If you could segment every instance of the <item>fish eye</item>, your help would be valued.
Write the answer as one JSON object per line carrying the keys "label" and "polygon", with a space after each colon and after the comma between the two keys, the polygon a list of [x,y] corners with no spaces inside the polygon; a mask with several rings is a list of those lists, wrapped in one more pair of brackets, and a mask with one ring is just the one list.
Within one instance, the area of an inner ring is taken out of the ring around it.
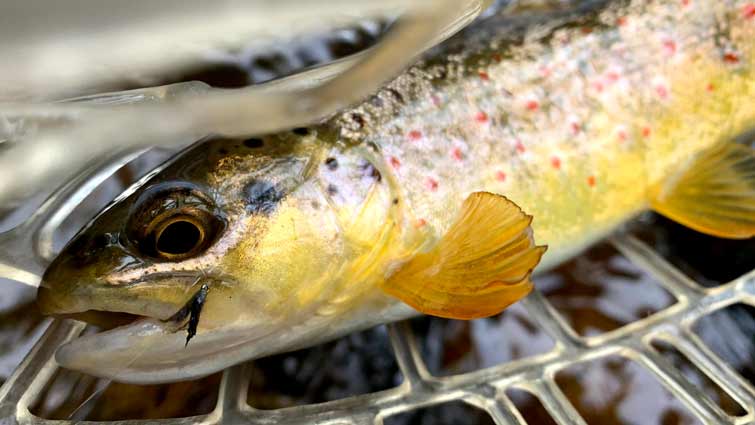
{"label": "fish eye", "polygon": [[150,197],[131,219],[129,225],[129,238],[134,246],[142,253],[159,260],[170,261],[181,261],[198,255],[207,250],[218,237],[224,225],[222,218],[214,212],[214,207],[206,198],[193,191],[173,191],[166,194]]}
{"label": "fish eye", "polygon": [[172,216],[157,223],[151,233],[151,238],[154,245],[154,253],[159,257],[172,260],[191,256],[202,248],[206,233],[204,227],[204,223],[192,216],[184,213],[179,213]]}

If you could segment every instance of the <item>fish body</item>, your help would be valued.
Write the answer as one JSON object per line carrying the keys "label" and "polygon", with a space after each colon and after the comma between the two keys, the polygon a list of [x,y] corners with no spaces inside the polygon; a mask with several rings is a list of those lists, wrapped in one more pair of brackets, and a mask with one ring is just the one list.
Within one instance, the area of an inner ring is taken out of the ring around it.
{"label": "fish body", "polygon": [[[69,244],[46,272],[38,297],[41,308],[48,313],[121,312],[145,318],[108,331],[79,338],[57,351],[61,365],[118,380],[144,383],[185,379],[205,375],[241,361],[317,343],[348,332],[412,316],[427,291],[443,304],[438,315],[469,318],[476,312],[454,311],[454,305],[486,304],[474,291],[445,293],[433,286],[445,276],[443,289],[455,290],[475,282],[478,294],[505,295],[497,311],[529,292],[529,272],[544,250],[533,244],[528,218],[510,202],[531,216],[535,240],[549,248],[536,270],[544,270],[572,256],[637,213],[663,201],[698,155],[748,132],[755,124],[755,14],[746,0],[590,2],[567,12],[489,18],[436,48],[368,101],[310,128],[242,140],[215,139],[195,145],[115,201]],[[497,245],[481,254],[480,249],[497,242],[511,251],[508,269],[497,269],[484,259],[503,254]],[[183,331],[192,320],[199,327],[189,342]],[[489,268],[504,287],[483,283]],[[518,229],[495,241],[499,226]]]}

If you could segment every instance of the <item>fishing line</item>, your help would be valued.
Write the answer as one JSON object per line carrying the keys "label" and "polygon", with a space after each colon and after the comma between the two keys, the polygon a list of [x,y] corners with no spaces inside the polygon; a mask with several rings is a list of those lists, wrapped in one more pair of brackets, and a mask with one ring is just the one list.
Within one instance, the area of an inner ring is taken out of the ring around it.
{"label": "fishing line", "polygon": [[[97,402],[106,389],[108,388],[113,381],[111,379],[101,380],[103,384],[88,397],[69,415],[68,420],[82,420],[86,417],[77,417],[74,419],[74,415],[78,413],[87,405],[91,405]],[[117,369],[115,373],[119,373],[129,367],[145,353],[147,348],[146,339],[137,346],[142,350],[128,361]],[[89,412],[85,412],[87,415]]]}
{"label": "fishing line", "polygon": [[[183,321],[188,314],[189,317],[186,342],[185,346],[187,346],[190,339],[195,336],[202,307],[203,307],[209,288],[205,282],[185,306],[172,318],[167,320]],[[88,397],[68,416],[68,420],[84,420],[87,412],[84,408],[97,402],[105,391],[113,382],[111,379],[101,380],[98,384],[99,387]],[[115,370],[115,374],[119,374],[127,368],[133,365],[137,360],[143,356],[147,348],[147,339],[142,339],[141,343],[137,346],[140,350],[132,358]],[[198,276],[192,287],[201,281],[202,277]],[[83,415],[75,416],[80,412],[85,412]],[[202,270],[202,275],[206,277],[206,273]]]}

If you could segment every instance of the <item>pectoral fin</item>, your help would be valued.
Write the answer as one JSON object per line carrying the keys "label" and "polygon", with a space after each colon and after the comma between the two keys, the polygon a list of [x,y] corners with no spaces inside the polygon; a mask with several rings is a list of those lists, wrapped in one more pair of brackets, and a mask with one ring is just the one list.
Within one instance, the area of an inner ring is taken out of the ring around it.
{"label": "pectoral fin", "polygon": [[689,166],[671,181],[658,186],[651,193],[651,205],[654,210],[684,225],[701,232],[720,237],[740,239],[749,238],[755,235],[755,152],[751,147],[728,142],[704,152],[691,162]]}
{"label": "pectoral fin", "polygon": [[530,292],[532,288],[530,277],[532,270],[538,263],[546,247],[535,246],[530,225],[532,217],[527,215],[514,203],[502,196],[484,192],[475,192],[464,201],[460,216],[431,252],[418,254],[387,279],[382,286],[383,290],[423,313],[436,316],[459,319],[471,319],[495,315]]}

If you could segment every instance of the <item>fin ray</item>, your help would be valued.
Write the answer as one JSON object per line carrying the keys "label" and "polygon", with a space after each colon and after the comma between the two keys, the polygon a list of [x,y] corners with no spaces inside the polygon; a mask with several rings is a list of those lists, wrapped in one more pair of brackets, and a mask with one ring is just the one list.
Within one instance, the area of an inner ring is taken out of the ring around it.
{"label": "fin ray", "polygon": [[742,239],[755,236],[755,150],[748,146],[734,143],[726,143],[714,147],[698,155],[687,168],[669,183],[655,187],[651,193],[651,205],[654,210],[690,228],[715,236]]}
{"label": "fin ray", "polygon": [[498,313],[530,292],[532,285],[530,278],[532,270],[540,260],[546,248],[535,245],[530,225],[532,217],[527,215],[515,204],[503,196],[485,192],[474,192],[464,201],[459,217],[430,252],[417,254],[380,285],[386,293],[396,297],[421,312],[442,317],[461,319],[470,319],[490,316]]}

